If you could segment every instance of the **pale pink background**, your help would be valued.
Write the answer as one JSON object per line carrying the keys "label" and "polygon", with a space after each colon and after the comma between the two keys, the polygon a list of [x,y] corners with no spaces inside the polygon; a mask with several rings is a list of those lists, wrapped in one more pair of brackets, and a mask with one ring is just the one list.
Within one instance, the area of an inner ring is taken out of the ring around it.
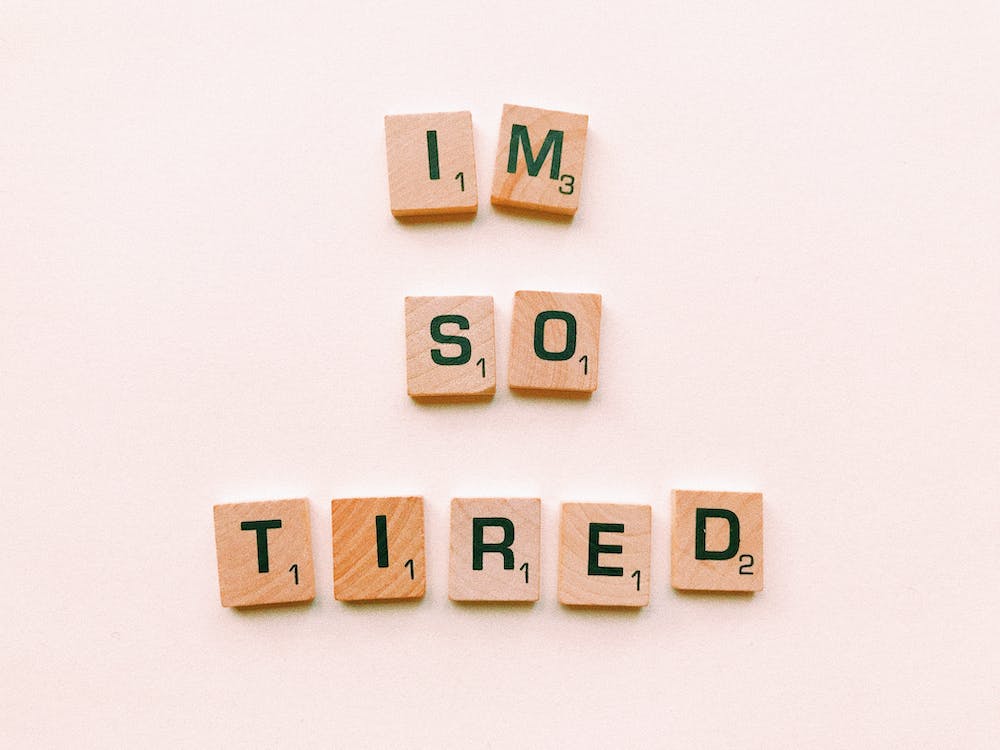
{"label": "pale pink background", "polygon": [[[0,697],[3,743],[11,747],[535,747],[996,748],[1000,742],[1000,493],[1000,203],[1000,10],[995,2],[698,2],[586,6],[582,3],[199,3],[7,2],[0,7],[0,561],[4,581]],[[215,501],[311,497],[319,598],[310,608],[242,614],[219,607],[211,508]],[[328,499],[335,496],[421,493],[427,498],[428,597],[416,606],[345,606],[332,601]],[[457,607],[446,599],[448,504],[452,495],[543,497],[543,599],[534,609]],[[564,499],[653,504],[653,603],[639,614],[568,612],[555,602],[557,513]],[[500,391],[488,407],[417,407],[404,395],[404,295],[489,294],[496,297]],[[752,599],[677,595],[669,589],[669,490],[674,487],[764,491],[767,589]],[[511,295],[520,288],[600,292],[605,296],[600,390],[590,403],[515,399],[505,387]],[[403,227],[389,216],[382,115],[460,109],[473,113],[482,211],[474,222]],[[591,115],[580,212],[572,225],[499,215],[487,203],[503,102],[558,108]]]}

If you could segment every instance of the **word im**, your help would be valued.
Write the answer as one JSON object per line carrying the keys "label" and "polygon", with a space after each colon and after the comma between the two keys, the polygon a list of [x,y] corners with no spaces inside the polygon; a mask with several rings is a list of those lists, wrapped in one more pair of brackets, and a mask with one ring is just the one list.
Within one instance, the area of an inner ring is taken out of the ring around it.
{"label": "word im", "polygon": [[[308,499],[296,499],[216,505],[214,511],[221,602],[226,608],[309,601],[315,596]],[[331,501],[334,595],[338,601],[364,601],[423,598],[425,591],[424,513],[422,497],[340,499]],[[649,505],[564,503],[561,508],[557,598],[565,605],[639,607],[649,604],[652,513]],[[456,601],[532,602],[539,600],[540,500],[536,498],[481,498],[452,500],[449,578],[449,598]],[[762,494],[677,490],[672,493],[671,584],[683,590],[756,592],[763,589]]]}
{"label": "word im", "polygon": [[[475,157],[471,113],[459,112],[385,116],[385,129],[391,212],[396,218],[476,213],[478,206]],[[500,136],[491,196],[494,205],[572,216],[578,210],[580,178],[582,174],[588,116],[528,107],[505,104],[500,125]],[[455,177],[442,180],[442,173]],[[537,154],[532,145],[540,143]]]}

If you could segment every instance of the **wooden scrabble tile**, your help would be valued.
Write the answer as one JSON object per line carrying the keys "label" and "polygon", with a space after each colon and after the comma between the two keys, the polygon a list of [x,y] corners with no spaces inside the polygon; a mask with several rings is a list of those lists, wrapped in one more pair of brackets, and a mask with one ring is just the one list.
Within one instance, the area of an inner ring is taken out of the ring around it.
{"label": "wooden scrabble tile", "polygon": [[559,214],[574,215],[578,208],[582,176],[588,116],[521,106],[504,104],[491,197],[492,204]]}
{"label": "wooden scrabble tile", "polygon": [[508,381],[511,389],[538,395],[553,395],[573,397],[588,397],[598,386],[599,343],[601,310],[601,296],[597,294],[583,294],[528,291],[517,291],[514,300],[511,334],[511,350]]}
{"label": "wooden scrabble tile", "polygon": [[214,505],[214,520],[220,591],[222,606],[237,607],[294,602],[312,601],[315,594],[309,511],[307,499],[282,500]]}
{"label": "wooden scrabble tile", "polygon": [[539,597],[540,521],[540,500],[536,498],[526,499],[502,498],[468,499],[457,498],[452,500],[451,511],[449,598],[455,601],[537,601]]}
{"label": "wooden scrabble tile", "polygon": [[359,601],[389,599],[421,599],[425,592],[425,567],[423,499],[419,497],[390,497],[386,498],[358,498],[333,500],[331,505],[332,525],[334,588],[335,599],[343,601]]}
{"label": "wooden scrabble tile", "polygon": [[649,604],[651,547],[651,506],[645,505],[564,503],[561,515],[558,589],[560,602],[565,605],[640,607]]}
{"label": "wooden scrabble tile", "polygon": [[718,492],[675,490],[673,496],[672,542],[671,553],[671,582],[674,589],[753,592],[763,590],[763,528],[762,497],[761,493]]}
{"label": "wooden scrabble tile", "polygon": [[477,212],[478,198],[471,112],[458,112],[385,116],[385,125],[391,213],[396,217],[472,213]]}
{"label": "wooden scrabble tile", "polygon": [[407,297],[405,301],[407,390],[412,399],[423,401],[459,401],[490,400],[496,391],[494,308],[492,297],[455,296],[451,297]]}

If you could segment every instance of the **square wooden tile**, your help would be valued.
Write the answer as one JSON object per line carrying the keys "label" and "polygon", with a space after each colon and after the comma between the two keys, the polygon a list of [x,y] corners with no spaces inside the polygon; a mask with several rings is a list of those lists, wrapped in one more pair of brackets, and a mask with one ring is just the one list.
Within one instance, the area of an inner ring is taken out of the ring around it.
{"label": "square wooden tile", "polygon": [[459,112],[401,115],[386,115],[385,120],[386,144],[391,213],[398,217],[471,213],[477,212],[478,200],[472,121],[470,111]]}
{"label": "square wooden tile", "polygon": [[423,598],[425,591],[424,513],[422,497],[391,497],[387,498],[358,498],[333,500],[331,504],[333,555],[334,595],[338,601],[355,601]]}
{"label": "square wooden tile", "polygon": [[441,296],[437,297],[406,297],[405,302],[407,390],[412,399],[424,401],[463,401],[488,400],[494,396],[496,388],[494,306],[492,296]]}
{"label": "square wooden tile", "polygon": [[564,503],[561,512],[558,591],[560,603],[567,605],[641,607],[649,604],[651,547],[651,507],[647,505]]}
{"label": "square wooden tile", "polygon": [[763,526],[762,495],[758,493],[720,492],[676,490],[672,493],[673,503],[671,554],[671,584],[676,589],[711,591],[732,591],[752,592],[763,590]]}
{"label": "square wooden tile", "polygon": [[578,208],[582,177],[588,116],[536,108],[504,104],[491,196],[492,204],[557,214],[574,215]]}
{"label": "square wooden tile", "polygon": [[214,521],[221,602],[226,608],[295,602],[311,601],[315,594],[308,499],[291,499],[214,505]]}
{"label": "square wooden tile", "polygon": [[508,381],[511,389],[541,395],[556,395],[572,397],[587,397],[598,387],[599,346],[602,296],[595,294],[561,293],[532,291],[517,291],[514,300],[511,333],[511,350]]}
{"label": "square wooden tile", "polygon": [[539,597],[540,549],[540,500],[536,498],[457,498],[452,500],[451,510],[449,598],[456,601],[537,601]]}

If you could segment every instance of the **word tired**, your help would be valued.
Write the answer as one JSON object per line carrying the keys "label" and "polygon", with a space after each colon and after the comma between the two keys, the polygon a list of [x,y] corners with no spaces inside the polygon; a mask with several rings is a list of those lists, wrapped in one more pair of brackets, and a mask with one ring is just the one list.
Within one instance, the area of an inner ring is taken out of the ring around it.
{"label": "word tired", "polygon": [[[311,601],[315,595],[308,499],[298,499],[215,505],[214,512],[221,605],[232,607]],[[422,497],[343,498],[331,502],[334,596],[343,602],[423,598],[425,591],[424,514]],[[561,507],[557,598],[564,605],[638,607],[649,604],[652,514],[650,505],[564,503]],[[536,498],[455,498],[451,504],[449,598],[455,601],[533,602],[539,600],[540,500]],[[763,589],[763,506],[761,493],[678,491],[672,492],[671,585],[684,590],[756,592]]]}

